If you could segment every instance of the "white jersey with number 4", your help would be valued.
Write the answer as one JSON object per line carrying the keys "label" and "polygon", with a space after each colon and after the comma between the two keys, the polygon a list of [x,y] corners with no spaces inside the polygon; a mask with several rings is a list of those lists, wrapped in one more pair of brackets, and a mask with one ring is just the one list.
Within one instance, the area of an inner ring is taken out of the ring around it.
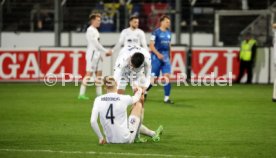
{"label": "white jersey with number 4", "polygon": [[128,127],[127,107],[137,101],[139,99],[134,99],[134,98],[128,95],[122,95],[115,93],[109,93],[104,95],[103,95],[96,98],[94,104],[91,117],[91,123],[94,130],[98,136],[99,138],[103,138],[100,131],[98,126],[97,121],[98,116],[100,116],[100,122],[103,128],[106,139],[108,143],[130,143],[131,139],[131,135],[133,131],[131,132]]}

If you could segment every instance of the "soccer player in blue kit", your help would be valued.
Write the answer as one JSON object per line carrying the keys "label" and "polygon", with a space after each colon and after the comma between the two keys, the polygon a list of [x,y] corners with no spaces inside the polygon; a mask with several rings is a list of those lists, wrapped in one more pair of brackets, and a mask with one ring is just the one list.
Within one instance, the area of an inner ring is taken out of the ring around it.
{"label": "soccer player in blue kit", "polygon": [[[168,82],[170,77],[171,71],[170,57],[171,39],[171,32],[169,31],[170,25],[170,18],[166,15],[165,15],[160,18],[160,27],[153,31],[152,34],[149,46],[151,51],[152,76],[153,76],[155,80],[160,75],[160,71],[162,71],[163,76],[165,77]],[[173,102],[170,98],[171,84],[169,81],[164,87],[165,96],[164,97],[164,103],[171,104],[173,104]],[[152,87],[152,85],[150,85],[147,89],[145,96],[146,98],[147,93]]]}

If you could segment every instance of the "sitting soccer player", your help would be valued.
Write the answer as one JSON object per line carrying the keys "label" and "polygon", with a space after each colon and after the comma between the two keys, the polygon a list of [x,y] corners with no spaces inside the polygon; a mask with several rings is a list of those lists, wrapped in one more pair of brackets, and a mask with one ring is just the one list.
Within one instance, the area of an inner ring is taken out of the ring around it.
{"label": "sitting soccer player", "polygon": [[[99,139],[99,144],[110,143],[133,143],[137,133],[139,130],[141,113],[142,111],[142,106],[139,101],[142,94],[142,89],[138,87],[137,88],[134,96],[125,95],[117,94],[117,85],[114,78],[110,76],[105,77],[103,81],[107,94],[99,96],[95,99],[92,112],[91,119],[91,125],[93,129],[97,135]],[[100,115],[100,122],[103,128],[106,139],[103,136],[99,128],[97,120]],[[129,116],[127,119],[127,108],[129,105],[133,105]]]}
{"label": "sitting soccer player", "polygon": [[158,132],[159,133],[163,131],[163,127],[161,124],[156,131],[154,131],[148,128],[144,125],[143,126],[144,114],[144,93],[146,89],[150,84],[151,78],[151,68],[150,55],[147,50],[141,47],[137,46],[128,46],[121,49],[120,54],[116,61],[114,69],[114,79],[116,80],[117,84],[118,93],[120,94],[124,94],[127,84],[130,83],[130,86],[134,87],[137,86],[141,87],[143,89],[143,93],[140,102],[142,105],[142,111],[141,120],[140,133],[151,137],[153,141],[159,141],[160,139]]}

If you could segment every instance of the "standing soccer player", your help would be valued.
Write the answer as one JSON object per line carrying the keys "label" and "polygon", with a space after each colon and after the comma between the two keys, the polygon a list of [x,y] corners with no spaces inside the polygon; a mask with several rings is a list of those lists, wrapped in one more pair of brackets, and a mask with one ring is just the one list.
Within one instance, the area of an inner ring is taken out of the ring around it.
{"label": "standing soccer player", "polygon": [[[117,94],[117,86],[114,78],[110,76],[103,78],[104,86],[107,92],[107,94],[97,97],[94,102],[90,123],[94,131],[97,135],[99,140],[99,144],[104,144],[107,140],[107,143],[133,143],[136,135],[139,130],[141,115],[142,105],[139,101],[142,93],[142,89],[138,87],[134,96],[125,95]],[[103,128],[104,133],[106,137],[106,141],[99,128],[97,120],[100,115],[100,122]],[[127,118],[127,107],[133,104],[130,114],[129,118]]]}
{"label": "standing soccer player", "polygon": [[146,49],[148,49],[146,41],[145,34],[142,30],[138,28],[139,26],[139,18],[136,16],[131,16],[129,20],[129,27],[123,30],[120,35],[119,40],[115,46],[114,45],[113,51],[118,51],[122,46],[126,47],[127,46],[140,46]]}
{"label": "standing soccer player", "polygon": [[[150,84],[151,80],[151,62],[150,55],[147,50],[141,47],[135,46],[127,46],[129,47],[124,47],[120,52],[121,55],[117,58],[114,70],[114,77],[117,83],[117,87],[119,95],[120,94],[124,94],[125,92],[125,88],[129,82],[132,87],[132,88],[137,86],[142,88],[143,89],[143,93]],[[155,131],[150,130],[146,126],[142,125],[141,125],[140,129],[140,133],[143,134],[147,135],[151,137],[153,141],[158,141],[160,140],[159,135],[162,131],[163,130],[163,126],[159,126],[159,128]],[[144,114],[144,97],[142,96],[140,100],[140,102],[143,106],[142,111],[141,122],[143,122]]]}
{"label": "standing soccer player", "polygon": [[[150,42],[151,57],[152,73],[153,77],[155,78],[159,77],[160,73],[160,69],[167,81],[169,81],[170,77],[171,71],[170,57],[171,41],[171,32],[169,31],[170,23],[170,18],[165,15],[160,18],[160,27],[155,30],[152,34]],[[164,99],[164,103],[170,104],[174,104],[172,100],[170,100],[171,84],[172,83],[168,82],[164,87],[165,94]],[[152,85],[150,85],[147,89],[145,96],[146,97],[148,91],[151,89]]]}
{"label": "standing soccer player", "polygon": [[[96,77],[95,82],[100,82],[96,79],[99,79],[102,75],[102,60],[101,53],[105,53],[106,56],[110,56],[112,53],[110,49],[109,51],[102,46],[99,42],[100,37],[97,29],[100,25],[101,21],[101,16],[98,14],[93,14],[89,16],[90,21],[90,25],[87,29],[86,34],[86,38],[88,45],[87,44],[86,57],[86,73],[84,78],[83,79],[82,84],[80,88],[80,92],[78,98],[81,99],[87,100],[90,98],[85,95],[87,83],[91,78],[94,72]],[[96,86],[96,92],[97,96],[101,95],[102,93],[102,87],[100,86]]]}

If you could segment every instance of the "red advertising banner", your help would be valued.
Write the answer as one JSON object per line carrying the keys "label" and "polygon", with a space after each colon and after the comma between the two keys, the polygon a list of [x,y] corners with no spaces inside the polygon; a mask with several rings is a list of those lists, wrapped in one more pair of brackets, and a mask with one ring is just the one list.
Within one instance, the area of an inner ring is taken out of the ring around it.
{"label": "red advertising banner", "polygon": [[226,78],[227,80],[234,79],[236,78],[239,72],[238,50],[237,49],[229,48],[228,49],[224,48],[220,49],[212,48],[208,48],[210,49],[197,49],[193,50],[192,59],[192,69],[193,73],[192,78],[197,79],[203,78],[207,76],[213,76],[215,79],[220,78]]}
{"label": "red advertising banner", "polygon": [[[43,81],[46,74],[53,74],[58,76],[58,80],[72,78],[72,77],[77,78],[80,80],[85,73],[85,48],[50,48],[48,49],[44,49],[40,51],[34,50],[0,50],[0,81]],[[215,78],[225,77],[228,78],[230,73],[235,80],[236,75],[237,77],[239,64],[237,59],[238,55],[238,48],[194,48],[192,56],[192,75],[193,79],[199,79],[211,75]],[[186,74],[186,52],[184,51],[184,47],[172,47],[171,57],[172,73],[172,80],[176,80],[178,74]],[[102,70],[108,69],[106,68]]]}
{"label": "red advertising banner", "polygon": [[13,51],[0,51],[0,81],[38,81],[43,80],[46,74],[53,74],[57,76],[59,81],[63,77],[68,78],[69,76],[63,74],[70,74],[75,77],[85,75],[85,51],[80,49],[72,49],[66,50],[66,48],[62,48],[64,49],[60,49],[54,50],[54,49],[38,51],[30,50],[32,51],[19,50]]}

